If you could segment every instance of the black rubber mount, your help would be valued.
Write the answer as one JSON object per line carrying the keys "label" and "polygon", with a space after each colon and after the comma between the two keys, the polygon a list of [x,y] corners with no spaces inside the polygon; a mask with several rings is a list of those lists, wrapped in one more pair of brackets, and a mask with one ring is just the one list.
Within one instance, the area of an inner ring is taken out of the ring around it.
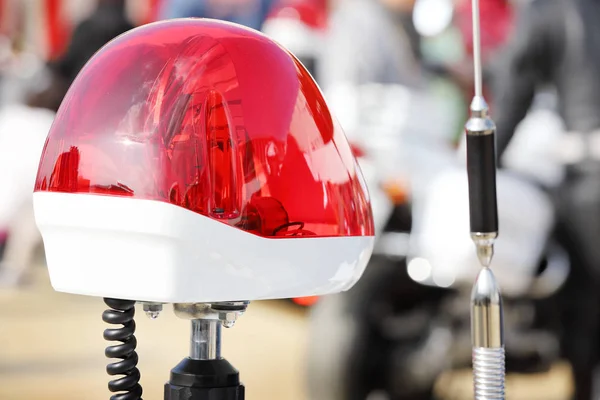
{"label": "black rubber mount", "polygon": [[239,376],[239,372],[226,359],[210,360],[194,360],[187,358],[179,363],[176,367],[171,370],[171,374],[170,381],[165,384],[164,400],[244,400],[245,396],[245,387],[240,383]]}

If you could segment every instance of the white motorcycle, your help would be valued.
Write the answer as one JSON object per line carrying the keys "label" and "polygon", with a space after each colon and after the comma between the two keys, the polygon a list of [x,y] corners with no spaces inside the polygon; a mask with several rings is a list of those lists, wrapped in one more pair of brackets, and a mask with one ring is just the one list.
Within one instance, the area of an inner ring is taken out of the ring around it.
{"label": "white motorcycle", "polygon": [[[411,157],[403,158],[411,177],[412,220],[399,232],[385,228],[379,240],[379,253],[375,255],[362,280],[349,292],[323,299],[313,310],[313,338],[309,363],[309,388],[313,399],[368,399],[429,400],[434,398],[437,380],[444,372],[470,365],[471,353],[468,303],[472,285],[480,267],[469,235],[467,178],[464,165],[452,150],[422,142],[423,146],[408,147],[406,138],[402,144]],[[501,233],[493,266],[505,299],[506,336],[509,371],[526,373],[546,370],[560,355],[559,334],[550,328],[560,318],[557,294],[563,289],[570,273],[571,258],[568,250],[554,234],[554,209],[550,197],[541,187],[553,186],[560,181],[562,169],[549,152],[535,155],[530,149],[550,149],[549,140],[562,134],[560,121],[552,109],[543,104],[533,110],[520,128],[504,160],[509,169],[498,173],[498,198]],[[545,120],[544,146],[534,146],[541,125]]]}

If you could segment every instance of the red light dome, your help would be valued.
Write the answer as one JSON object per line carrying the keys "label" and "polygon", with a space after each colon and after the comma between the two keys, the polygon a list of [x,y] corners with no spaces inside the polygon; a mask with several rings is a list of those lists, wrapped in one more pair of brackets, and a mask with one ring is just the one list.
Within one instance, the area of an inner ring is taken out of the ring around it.
{"label": "red light dome", "polygon": [[73,84],[60,109],[43,154],[35,187],[36,191],[97,194],[167,202],[220,221],[248,232],[267,237],[314,236],[363,236],[374,235],[368,194],[350,147],[339,125],[331,115],[318,87],[302,65],[289,53],[259,33],[236,25],[208,20],[187,19],[146,25],[110,42],[85,67]]}
{"label": "red light dome", "polygon": [[35,187],[34,202],[37,223],[44,241],[51,281],[56,290],[80,294],[158,302],[204,302],[296,297],[327,294],[349,289],[361,275],[373,249],[374,233],[369,197],[360,170],[342,130],[329,111],[320,90],[300,62],[286,50],[258,32],[237,25],[212,20],[188,19],[155,23],[132,30],[109,43],[93,57],[73,83],[57,115],[42,156]]}

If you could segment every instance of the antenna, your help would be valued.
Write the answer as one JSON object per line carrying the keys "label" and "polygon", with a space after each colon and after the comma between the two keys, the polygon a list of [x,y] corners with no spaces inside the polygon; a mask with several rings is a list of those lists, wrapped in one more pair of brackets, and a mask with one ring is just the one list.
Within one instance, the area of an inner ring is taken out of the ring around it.
{"label": "antenna", "polygon": [[495,125],[489,115],[489,108],[483,96],[482,79],[481,34],[479,0],[472,0],[474,78],[475,94],[470,107],[470,118],[465,125],[467,148],[467,167],[469,186],[470,230],[482,268],[474,285],[471,298],[471,320],[473,355],[473,368],[475,400],[504,400],[505,370],[505,361],[502,298],[493,273],[490,268],[494,251],[494,244],[498,234],[498,214],[496,190],[496,176]]}

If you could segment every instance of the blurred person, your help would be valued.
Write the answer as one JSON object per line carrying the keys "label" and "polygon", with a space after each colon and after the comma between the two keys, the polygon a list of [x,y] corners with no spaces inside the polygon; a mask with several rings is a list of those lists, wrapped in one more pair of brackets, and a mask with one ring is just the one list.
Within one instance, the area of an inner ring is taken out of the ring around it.
{"label": "blurred person", "polygon": [[74,80],[76,76],[83,66],[94,54],[98,50],[111,39],[135,27],[127,17],[125,0],[98,0],[96,8],[92,14],[77,25],[74,31],[69,45],[65,54],[55,63],[51,67],[56,70],[60,76],[70,81]]}
{"label": "blurred person", "polygon": [[109,41],[133,27],[126,17],[124,0],[100,0],[93,14],[78,25],[66,52],[62,58],[47,65],[50,76],[48,86],[42,90],[29,95],[26,104],[13,104],[0,109],[0,168],[7,172],[0,177],[0,236],[5,236],[4,253],[0,262],[0,285],[11,286],[22,283],[26,276],[27,269],[31,266],[35,248],[42,242],[34,221],[31,195],[43,146],[54,117],[69,87],[79,72],[96,51]]}
{"label": "blurred person", "polygon": [[365,96],[359,93],[369,86],[378,85],[392,90],[396,87],[414,91],[422,90],[425,85],[423,66],[420,61],[419,38],[413,25],[411,16],[416,0],[344,0],[337,3],[329,18],[327,35],[322,45],[321,54],[317,69],[320,86],[351,141],[354,134],[361,135],[360,121],[361,115],[367,112],[361,101]]}
{"label": "blurred person", "polygon": [[373,83],[391,85],[400,85],[413,89],[424,89],[430,80],[431,75],[447,77],[462,86],[470,84],[473,76],[460,65],[447,65],[429,61],[424,56],[421,50],[422,39],[413,22],[413,11],[417,0],[343,0],[333,6],[330,3],[331,14],[323,59],[318,70],[321,85],[326,93],[333,87],[350,84],[354,86]]}
{"label": "blurred person", "polygon": [[[600,26],[600,2],[593,0],[535,0],[524,5],[511,40],[506,50],[495,66],[493,115],[497,126],[498,157],[501,157],[507,148],[519,123],[523,120],[531,106],[537,89],[544,85],[552,85],[556,90],[559,104],[558,108],[567,132],[563,141],[558,143],[556,155],[565,164],[565,177],[557,191],[556,202],[560,226],[569,242],[577,249],[578,259],[573,263],[576,268],[566,293],[565,306],[566,353],[573,366],[577,400],[588,400],[592,398],[592,372],[598,361],[598,341],[600,333],[598,313],[600,278],[600,159]],[[569,309],[568,304],[583,304],[589,306]]]}
{"label": "blurred person", "polygon": [[161,12],[159,14],[161,19],[185,18],[192,17],[212,18],[237,23],[258,30],[260,29],[270,10],[274,0],[164,0]]}
{"label": "blurred person", "polygon": [[[434,91],[433,78],[439,77],[462,80],[461,72],[452,66],[428,61],[421,50],[422,39],[413,22],[413,12],[417,0],[344,0],[337,4],[330,16],[327,37],[317,71],[319,82],[333,110],[351,141],[365,136],[365,124],[371,124],[375,121],[381,126],[375,130],[382,140],[393,140],[394,151],[391,142],[377,152],[378,162],[383,162],[385,153],[389,153],[386,169],[397,169],[401,151],[412,164],[416,159],[416,153],[399,143],[411,136],[410,142],[419,146],[421,150],[428,151],[423,145],[427,143],[431,147],[449,147],[455,132],[456,123],[455,107],[450,104],[446,95]],[[371,97],[378,97],[379,101],[366,104]],[[375,142],[369,137],[368,142]],[[435,121],[439,127],[430,122]]]}
{"label": "blurred person", "polygon": [[418,38],[411,22],[411,18],[415,0],[346,0],[338,4],[331,17],[325,54],[319,72],[324,90],[340,82],[347,82],[358,85],[366,83],[379,83],[400,84],[412,87],[422,84],[422,72],[419,66]]}

